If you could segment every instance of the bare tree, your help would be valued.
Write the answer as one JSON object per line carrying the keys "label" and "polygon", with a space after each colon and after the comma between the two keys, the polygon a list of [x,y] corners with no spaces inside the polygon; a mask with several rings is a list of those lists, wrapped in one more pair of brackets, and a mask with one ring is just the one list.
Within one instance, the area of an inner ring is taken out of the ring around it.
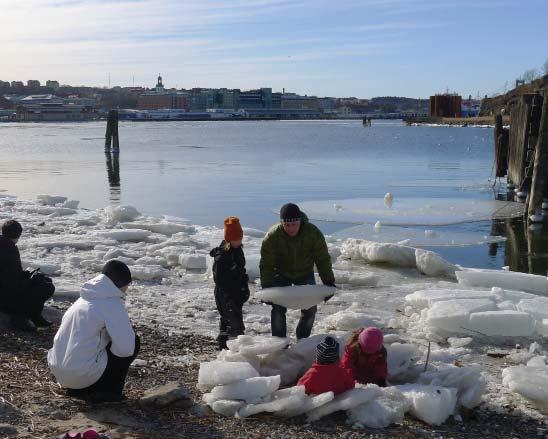
{"label": "bare tree", "polygon": [[525,71],[522,77],[523,80],[527,83],[529,83],[538,78],[538,73],[537,69],[533,69],[535,68]]}

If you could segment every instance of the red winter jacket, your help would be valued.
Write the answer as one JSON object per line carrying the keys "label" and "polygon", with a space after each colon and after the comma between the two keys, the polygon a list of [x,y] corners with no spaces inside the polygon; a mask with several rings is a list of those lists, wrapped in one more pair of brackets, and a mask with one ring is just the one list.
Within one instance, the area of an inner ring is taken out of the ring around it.
{"label": "red winter jacket", "polygon": [[341,362],[341,366],[350,372],[351,376],[358,382],[364,384],[373,383],[382,387],[386,386],[387,372],[387,352],[384,346],[378,352],[371,354],[365,354],[360,348],[359,353],[347,346],[343,358]]}
{"label": "red winter jacket", "polygon": [[313,363],[311,367],[301,378],[297,384],[305,386],[306,392],[308,394],[314,394],[316,395],[327,392],[332,391],[336,394],[342,393],[355,387],[355,383],[348,371],[342,368],[339,363],[330,364],[322,365],[324,364]]}

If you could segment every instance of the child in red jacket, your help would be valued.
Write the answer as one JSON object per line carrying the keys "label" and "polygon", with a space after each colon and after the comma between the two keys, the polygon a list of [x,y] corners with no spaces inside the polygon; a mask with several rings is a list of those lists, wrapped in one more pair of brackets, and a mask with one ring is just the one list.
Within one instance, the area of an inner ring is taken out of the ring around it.
{"label": "child in red jacket", "polygon": [[301,378],[298,382],[298,385],[303,385],[307,394],[313,394],[317,395],[326,392],[333,391],[335,395],[354,388],[355,383],[348,371],[340,367],[339,354],[339,343],[333,338],[328,336],[317,346],[316,361],[312,366]]}
{"label": "child in red jacket", "polygon": [[387,352],[383,344],[383,334],[377,327],[369,327],[367,328],[362,328],[354,332],[347,344],[341,364],[341,366],[350,372],[353,378],[358,382],[364,384],[373,383],[385,388],[387,384]]}

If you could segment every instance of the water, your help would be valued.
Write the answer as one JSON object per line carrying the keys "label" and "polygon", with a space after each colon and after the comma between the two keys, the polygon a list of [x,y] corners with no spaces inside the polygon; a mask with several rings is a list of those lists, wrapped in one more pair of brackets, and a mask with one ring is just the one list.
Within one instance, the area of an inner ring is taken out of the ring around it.
{"label": "water", "polygon": [[[244,225],[265,230],[278,219],[274,212],[284,203],[315,200],[380,197],[391,191],[396,199],[411,197],[479,199],[492,200],[494,196],[489,184],[493,163],[493,130],[476,128],[428,127],[406,127],[399,121],[380,121],[365,129],[359,121],[189,122],[140,123],[122,122],[120,128],[121,153],[118,158],[103,154],[105,121],[87,123],[53,124],[0,124],[0,189],[23,198],[32,198],[41,193],[61,195],[82,201],[80,206],[93,209],[113,203],[133,204],[143,213],[158,215],[165,214],[188,218],[194,223],[220,226],[226,215],[238,215]],[[499,268],[505,264],[508,244],[502,243],[494,253],[493,245],[440,249],[441,253],[453,262],[469,266]],[[491,221],[446,226],[444,230],[463,231],[489,235],[494,226]],[[319,222],[317,224],[328,234],[348,225]],[[523,260],[523,245],[516,246],[519,260]],[[522,261],[519,269],[527,271],[528,264]],[[511,225],[512,230],[524,227]],[[499,228],[504,234],[509,228]]]}

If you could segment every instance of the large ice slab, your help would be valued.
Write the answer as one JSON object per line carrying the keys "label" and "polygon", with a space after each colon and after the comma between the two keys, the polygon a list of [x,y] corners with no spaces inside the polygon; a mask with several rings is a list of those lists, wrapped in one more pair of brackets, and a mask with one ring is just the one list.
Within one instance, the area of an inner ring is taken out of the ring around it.
{"label": "large ice slab", "polygon": [[435,302],[432,307],[428,310],[427,317],[427,324],[432,327],[451,333],[468,333],[469,315],[474,312],[493,311],[496,309],[494,301],[487,299],[460,299],[456,300],[451,300]]}
{"label": "large ice slab", "polygon": [[117,241],[141,241],[147,238],[152,233],[148,230],[136,229],[109,229],[111,230],[95,231],[96,236],[102,238],[111,239]]}
{"label": "large ice slab", "polygon": [[513,366],[502,370],[503,383],[514,392],[518,393],[528,399],[542,411],[548,414],[548,367]]}
{"label": "large ice slab", "polygon": [[386,345],[387,355],[388,378],[392,382],[401,382],[407,378],[407,373],[424,355],[418,347],[412,344],[402,344],[397,342],[387,346]]}
{"label": "large ice slab", "polygon": [[286,338],[270,336],[258,336],[240,335],[235,339],[227,341],[227,345],[232,352],[238,352],[245,356],[254,355],[270,354],[271,353],[280,351],[289,345],[290,339]]}
{"label": "large ice slab", "polygon": [[332,401],[308,412],[307,417],[308,422],[312,422],[337,411],[344,410],[349,410],[371,401],[379,395],[379,387],[373,384],[370,384],[365,387],[360,386],[337,395]]}
{"label": "large ice slab", "polygon": [[460,284],[472,287],[481,287],[486,288],[497,287],[512,290],[524,291],[539,294],[548,294],[548,277],[525,273],[500,270],[475,269],[473,270],[465,270],[456,272],[457,279]]}
{"label": "large ice slab", "polygon": [[303,285],[301,286],[277,287],[263,289],[255,293],[255,298],[264,302],[269,302],[289,308],[294,309],[308,309],[322,302],[327,297],[335,294],[336,288],[323,285]]}
{"label": "large ice slab", "polygon": [[396,386],[408,399],[411,403],[411,408],[410,413],[417,418],[431,425],[441,425],[455,410],[457,399],[457,389],[453,388],[448,388],[431,385],[411,384]]}
{"label": "large ice slab", "polygon": [[244,362],[231,362],[213,361],[211,362],[204,362],[200,364],[198,379],[198,387],[201,389],[207,389],[215,386],[224,385],[254,377],[258,377],[259,373],[249,364]]}
{"label": "large ice slab", "polygon": [[283,410],[276,413],[277,416],[290,417],[297,416],[315,409],[326,404],[334,399],[334,392],[326,392],[321,394],[317,395],[306,396],[301,406],[290,409]]}
{"label": "large ice slab", "polygon": [[323,319],[321,323],[326,328],[332,330],[349,331],[357,329],[362,327],[377,326],[381,323],[380,319],[376,316],[374,316],[364,313],[348,310],[344,310],[330,315]]}
{"label": "large ice slab", "polygon": [[343,244],[341,248],[341,253],[343,257],[355,260],[362,260],[371,263],[384,263],[400,267],[416,267],[415,248],[403,245],[384,243],[380,243],[364,240],[347,239]]}
{"label": "large ice slab", "polygon": [[504,242],[507,238],[500,236],[485,235],[480,233],[447,231],[443,230],[435,230],[424,228],[403,227],[386,225],[382,224],[380,227],[376,227],[372,224],[361,224],[359,225],[344,229],[334,233],[332,236],[341,239],[365,239],[370,241],[388,243],[400,243],[405,242],[406,245],[417,247],[456,247],[477,245],[500,242]]}
{"label": "large ice slab", "polygon": [[538,322],[543,322],[541,321],[548,318],[548,297],[538,297],[533,299],[526,299],[522,300],[518,303],[517,308],[520,311],[526,312],[531,314]]}
{"label": "large ice slab", "polygon": [[405,299],[408,304],[414,307],[419,308],[430,307],[436,302],[457,299],[494,299],[491,290],[473,289],[461,289],[439,288],[432,288],[427,290],[419,290],[406,296]]}
{"label": "large ice slab", "polygon": [[476,221],[482,221],[497,218],[506,218],[522,216],[524,211],[524,204],[495,200],[479,200],[456,198],[395,198],[392,207],[388,208],[385,204],[383,198],[378,198],[369,198],[317,201],[307,201],[298,203],[300,207],[311,219],[341,222],[346,223],[369,223],[373,224],[379,221],[384,224],[393,225],[445,225]]}
{"label": "large ice slab", "polygon": [[406,412],[410,409],[411,403],[403,393],[395,387],[379,388],[379,395],[374,400],[356,407],[347,411],[348,418],[351,423],[357,423],[370,428],[384,428],[395,423],[402,423]]}
{"label": "large ice slab", "polygon": [[455,273],[458,269],[456,266],[444,260],[441,256],[434,252],[421,249],[416,249],[415,251],[416,265],[418,270],[425,275],[432,277],[444,277],[455,278]]}
{"label": "large ice slab", "polygon": [[273,376],[269,377],[254,377],[224,385],[214,387],[211,391],[211,396],[219,400],[243,400],[249,403],[253,402],[264,396],[276,391],[280,385],[280,376]]}
{"label": "large ice slab", "polygon": [[292,411],[302,407],[306,398],[305,390],[304,386],[296,386],[291,388],[279,390],[273,393],[270,401],[256,404],[249,404],[241,408],[237,413],[237,417],[241,418],[245,418],[252,415],[263,412],[277,413],[278,412],[284,413],[288,411]]}
{"label": "large ice slab", "polygon": [[532,335],[535,329],[535,324],[530,314],[524,312],[509,310],[499,310],[497,311],[476,312],[470,314],[469,321],[467,328],[488,336],[528,337]]}

